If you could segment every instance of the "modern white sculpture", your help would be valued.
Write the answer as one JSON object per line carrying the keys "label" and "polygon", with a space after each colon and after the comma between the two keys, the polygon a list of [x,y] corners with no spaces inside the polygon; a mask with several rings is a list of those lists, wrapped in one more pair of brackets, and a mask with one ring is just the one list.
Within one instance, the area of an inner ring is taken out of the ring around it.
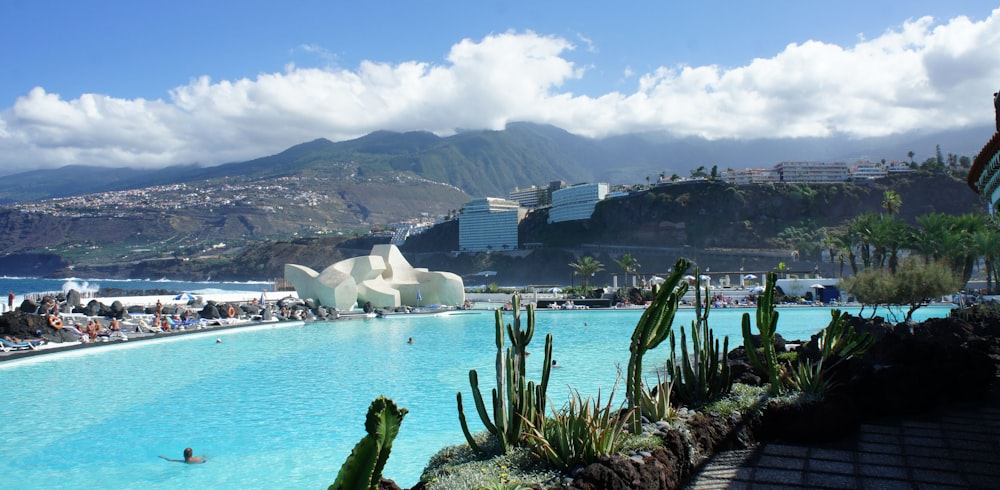
{"label": "modern white sculpture", "polygon": [[348,259],[332,264],[319,273],[305,266],[290,264],[285,264],[285,277],[294,287],[300,298],[311,298],[325,306],[331,306],[341,310],[350,310],[356,305],[368,303],[375,307],[396,307],[404,305],[418,306],[435,304],[450,305],[461,305],[465,300],[463,280],[457,275],[449,272],[429,271],[425,268],[413,268],[394,244],[374,245],[370,255]]}

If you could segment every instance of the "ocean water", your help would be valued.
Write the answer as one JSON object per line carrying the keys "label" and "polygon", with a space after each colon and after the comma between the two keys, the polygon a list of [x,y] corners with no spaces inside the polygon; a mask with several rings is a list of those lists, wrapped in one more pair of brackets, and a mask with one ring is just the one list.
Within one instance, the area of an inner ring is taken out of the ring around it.
{"label": "ocean water", "polygon": [[[327,488],[363,433],[364,416],[372,399],[383,394],[408,410],[384,474],[406,488],[416,483],[428,459],[442,447],[465,442],[457,419],[456,393],[462,391],[472,431],[482,431],[469,388],[468,371],[476,368],[486,396],[492,384],[495,355],[493,312],[478,311],[460,315],[408,317],[256,327],[111,346],[0,363],[0,418],[6,425],[0,444],[0,475],[19,488]],[[573,388],[585,396],[614,393],[617,404],[625,392],[616,388],[619,370],[624,372],[630,336],[642,312],[637,310],[579,311],[538,311],[536,334],[529,348],[529,378],[539,380],[545,334],[552,333],[558,368],[552,371],[549,388],[550,406],[562,406]],[[782,308],[778,331],[788,339],[807,338],[830,321],[828,308]],[[730,336],[730,349],[739,343],[742,309],[711,310],[710,323],[718,337]],[[189,465],[167,462],[157,456],[179,457],[186,446],[207,457],[207,464]],[[666,343],[646,355],[646,366],[653,369],[667,358]],[[918,319],[947,315],[947,307],[918,309]],[[690,325],[694,312],[682,309],[673,325]]]}
{"label": "ocean water", "polygon": [[[273,285],[269,282],[258,281],[238,282],[214,282],[210,281],[196,282],[177,281],[164,278],[158,279],[138,279],[122,280],[78,278],[50,279],[23,277],[0,276],[0,296],[6,298],[7,292],[13,292],[15,296],[14,307],[19,306],[25,294],[32,293],[68,291],[74,289],[82,293],[90,292],[95,293],[102,287],[106,287],[138,291],[163,290],[201,294],[209,294],[213,292],[236,292],[245,291],[253,297],[263,289],[272,290]],[[0,302],[0,312],[7,311],[7,302],[4,300]]]}
{"label": "ocean water", "polygon": [[151,290],[158,289],[193,292],[204,291],[243,291],[260,292],[261,288],[270,288],[273,284],[262,281],[231,282],[223,281],[204,281],[198,282],[178,281],[165,278],[155,279],[99,279],[77,278],[52,279],[21,277],[0,276],[0,292],[13,292],[18,296],[28,293],[65,291],[71,290],[96,292],[101,287],[119,288],[125,290]]}

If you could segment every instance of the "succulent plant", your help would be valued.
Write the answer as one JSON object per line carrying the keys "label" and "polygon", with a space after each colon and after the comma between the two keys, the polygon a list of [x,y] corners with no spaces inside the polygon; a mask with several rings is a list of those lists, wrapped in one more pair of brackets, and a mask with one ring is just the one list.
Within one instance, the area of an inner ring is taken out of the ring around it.
{"label": "succulent plant", "polygon": [[367,434],[358,443],[342,466],[334,483],[329,486],[329,490],[364,489],[377,490],[383,469],[390,455],[392,443],[399,431],[403,418],[409,412],[404,408],[398,408],[391,399],[380,396],[371,403],[366,418],[365,427]]}

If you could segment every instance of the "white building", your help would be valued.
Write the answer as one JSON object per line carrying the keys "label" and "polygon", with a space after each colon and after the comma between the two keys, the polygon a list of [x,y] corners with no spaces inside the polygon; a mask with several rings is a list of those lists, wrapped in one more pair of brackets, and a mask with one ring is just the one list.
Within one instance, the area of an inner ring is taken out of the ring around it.
{"label": "white building", "polygon": [[524,189],[516,188],[508,194],[508,199],[519,203],[524,207],[533,208],[551,204],[551,193],[563,187],[564,183],[560,181],[553,181],[547,186],[542,187],[535,185]]}
{"label": "white building", "polygon": [[785,183],[827,183],[846,182],[850,177],[846,163],[842,162],[835,162],[831,163],[819,162],[800,161],[796,162],[780,162],[774,168],[780,182]]}
{"label": "white building", "polygon": [[723,172],[722,178],[729,184],[740,185],[770,183],[778,182],[778,175],[773,167],[772,169],[750,169],[729,171]]}
{"label": "white building", "polygon": [[548,223],[590,219],[597,202],[605,198],[608,193],[609,188],[607,183],[589,183],[580,184],[557,190],[552,193],[552,205],[549,211]]}
{"label": "white building", "polygon": [[879,179],[887,176],[888,169],[880,162],[862,161],[858,161],[851,165],[850,170],[851,178],[855,180],[874,179]]}
{"label": "white building", "polygon": [[518,225],[520,221],[526,214],[526,210],[516,202],[503,199],[486,197],[472,200],[464,205],[459,218],[459,249],[463,252],[481,252],[511,250],[518,249]]}
{"label": "white building", "polygon": [[890,162],[887,166],[887,171],[889,174],[898,173],[905,173],[914,171],[907,162],[901,162],[896,161]]}

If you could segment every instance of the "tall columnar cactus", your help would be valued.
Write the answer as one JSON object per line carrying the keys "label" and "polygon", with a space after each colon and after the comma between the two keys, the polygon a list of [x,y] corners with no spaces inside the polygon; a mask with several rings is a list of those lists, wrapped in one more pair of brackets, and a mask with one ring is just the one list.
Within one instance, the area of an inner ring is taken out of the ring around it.
{"label": "tall columnar cactus", "polygon": [[781,372],[774,343],[779,314],[774,307],[774,295],[777,275],[772,272],[767,274],[765,290],[758,299],[756,314],[756,325],[760,335],[760,340],[764,354],[759,355],[752,341],[752,337],[749,313],[744,313],[742,320],[742,329],[744,344],[749,361],[757,369],[765,373],[768,377],[770,385],[769,392],[773,395],[781,394],[783,388],[780,376]]}
{"label": "tall columnar cactus", "polygon": [[402,421],[408,410],[404,408],[398,408],[391,399],[380,396],[373,401],[368,410],[365,425],[367,435],[360,440],[342,466],[334,483],[329,486],[329,490],[364,489],[377,490],[383,469],[391,452],[392,443],[399,431]]}
{"label": "tall columnar cactus", "polygon": [[692,343],[691,356],[689,352],[685,331],[681,326],[681,361],[677,360],[677,349],[674,332],[669,333],[671,355],[666,366],[673,388],[673,395],[683,403],[696,404],[714,400],[728,393],[732,385],[731,370],[726,357],[728,350],[728,337],[724,337],[722,350],[707,322],[709,306],[707,301],[702,312],[702,298],[699,287],[696,293],[696,319],[691,326]]}
{"label": "tall columnar cactus", "polygon": [[690,262],[682,258],[677,260],[673,272],[662,285],[653,301],[643,313],[633,333],[630,346],[630,356],[627,368],[626,391],[626,402],[632,411],[630,429],[635,434],[641,433],[641,405],[643,390],[643,373],[642,360],[647,351],[656,347],[669,335],[679,301],[687,291],[689,285],[681,279],[690,266]]}
{"label": "tall columnar cactus", "polygon": [[[539,427],[544,423],[546,393],[551,370],[552,348],[552,334],[547,334],[546,339],[541,382],[537,385],[526,379],[526,361],[527,347],[533,337],[535,326],[534,305],[528,304],[526,308],[527,326],[521,329],[520,297],[514,294],[512,301],[514,316],[513,324],[504,325],[502,311],[498,309],[495,314],[496,329],[495,340],[497,348],[496,365],[496,387],[492,391],[493,418],[491,419],[480,391],[477,370],[470,370],[469,377],[475,404],[479,415],[485,427],[499,442],[504,452],[522,442],[526,420]],[[464,411],[461,392],[457,392],[457,400],[460,424],[470,446],[477,451],[481,451],[469,430]],[[504,349],[504,331],[511,341],[511,346]]]}

